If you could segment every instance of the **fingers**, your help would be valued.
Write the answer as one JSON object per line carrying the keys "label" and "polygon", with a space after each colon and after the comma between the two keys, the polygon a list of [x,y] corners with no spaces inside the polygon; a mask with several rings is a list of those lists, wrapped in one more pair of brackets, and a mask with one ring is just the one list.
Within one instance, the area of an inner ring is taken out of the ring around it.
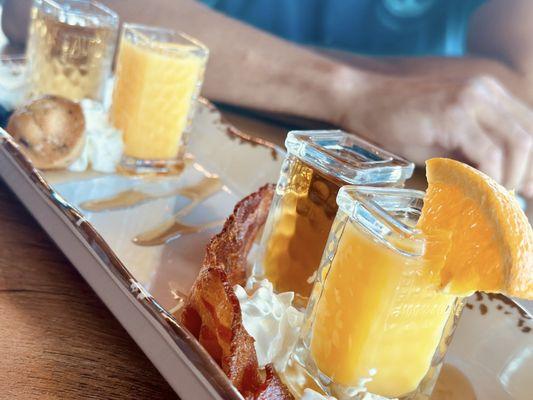
{"label": "fingers", "polygon": [[510,189],[520,189],[525,185],[526,181],[530,174],[528,169],[532,155],[533,138],[517,121],[514,116],[507,113],[495,110],[491,107],[488,107],[478,113],[478,117],[480,124],[491,137],[494,143],[498,143],[504,152],[502,184]]}
{"label": "fingers", "polygon": [[526,175],[523,186],[522,191],[525,196],[529,198],[533,198],[533,154],[530,158],[529,163],[527,169]]}
{"label": "fingers", "polygon": [[486,85],[490,87],[490,97],[493,101],[496,108],[506,112],[516,120],[528,133],[533,134],[533,112],[529,106],[513,95],[500,84],[497,80],[489,78],[484,78],[483,80]]}
{"label": "fingers", "polygon": [[470,119],[462,125],[468,129],[457,137],[457,146],[467,158],[476,164],[478,169],[492,177],[499,182],[501,182],[504,174],[504,154],[502,149],[484,129],[479,125],[475,119]]}
{"label": "fingers", "polygon": [[[529,142],[531,142],[533,137],[533,111],[524,103],[514,97],[504,90],[507,100],[502,103],[504,109],[509,115],[513,116],[530,137]],[[525,165],[525,171],[521,187],[516,186],[526,197],[533,198],[533,143],[530,146],[529,160]],[[527,143],[523,143],[523,147],[527,146]],[[523,142],[527,142],[526,138]]]}
{"label": "fingers", "polygon": [[533,111],[509,92],[495,79],[488,77],[481,77],[471,81],[463,91],[461,100],[465,110],[470,111],[469,115],[475,119],[480,127],[490,138],[495,145],[499,146],[502,152],[502,165],[500,182],[508,188],[531,192],[528,196],[533,195]]}

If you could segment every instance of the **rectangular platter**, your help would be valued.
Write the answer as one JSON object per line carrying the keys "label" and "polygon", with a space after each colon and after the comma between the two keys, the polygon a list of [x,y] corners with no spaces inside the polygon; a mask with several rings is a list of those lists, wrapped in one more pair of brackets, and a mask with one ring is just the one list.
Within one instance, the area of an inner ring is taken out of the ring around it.
{"label": "rectangular platter", "polygon": [[[19,151],[12,139],[5,132],[0,135],[0,175],[34,216],[143,350],[182,399],[242,399],[221,370],[194,338],[176,321],[171,312],[178,304],[177,294],[188,292],[200,267],[206,244],[232,210],[237,201],[263,185],[277,180],[285,152],[274,145],[245,135],[223,121],[218,111],[206,101],[201,100],[190,134],[188,163],[182,173],[176,176],[144,178],[114,174],[56,172],[44,174],[34,169]],[[533,389],[527,378],[528,371],[533,370],[533,340],[531,315],[506,297],[478,295],[469,299],[448,358],[450,363],[458,367],[476,387],[476,393],[480,399],[526,399]],[[190,231],[161,244],[134,244],[133,237],[173,220],[177,213],[181,214],[179,220]],[[126,191],[137,203],[127,207],[95,211],[87,211],[98,207],[88,201],[112,197]],[[206,181],[215,185],[215,189],[198,196],[198,190]],[[515,369],[505,376],[500,373],[514,362]],[[481,350],[490,348],[494,349],[489,354]]]}

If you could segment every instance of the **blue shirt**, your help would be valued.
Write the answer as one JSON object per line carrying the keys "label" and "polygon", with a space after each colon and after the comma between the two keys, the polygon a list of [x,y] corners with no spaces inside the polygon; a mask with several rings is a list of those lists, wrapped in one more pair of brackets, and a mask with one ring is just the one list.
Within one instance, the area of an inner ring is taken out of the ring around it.
{"label": "blue shirt", "polygon": [[221,12],[279,36],[300,44],[332,48],[370,55],[443,55],[456,56],[464,54],[469,18],[474,10],[486,0],[200,0],[204,3]]}

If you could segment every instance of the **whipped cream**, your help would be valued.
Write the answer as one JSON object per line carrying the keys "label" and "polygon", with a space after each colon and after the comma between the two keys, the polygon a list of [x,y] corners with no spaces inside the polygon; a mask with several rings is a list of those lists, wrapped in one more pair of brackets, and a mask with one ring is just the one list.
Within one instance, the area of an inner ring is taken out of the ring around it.
{"label": "whipped cream", "polygon": [[[298,339],[305,315],[292,306],[294,298],[294,292],[275,293],[271,282],[266,279],[257,282],[252,276],[247,282],[244,288],[238,285],[233,288],[240,304],[243,324],[246,330],[255,340],[254,344],[257,355],[259,365],[262,369],[271,362],[279,373],[284,371],[293,349]],[[366,392],[366,386],[377,372],[374,368],[368,371],[368,377],[364,377],[359,380],[357,387],[351,389],[352,394],[359,393],[363,400],[384,400],[385,398]],[[335,397],[323,395],[306,387],[300,400],[336,400]]]}
{"label": "whipped cream", "polygon": [[122,133],[110,125],[108,121],[108,114],[102,104],[88,99],[85,99],[80,102],[85,117],[86,131],[85,145],[79,158],[72,163],[68,168],[71,171],[83,171],[90,167],[95,171],[107,173],[111,173],[115,171],[122,155],[123,147]]}
{"label": "whipped cream", "polygon": [[0,62],[0,106],[9,111],[13,110],[21,106],[26,101],[28,85],[27,78],[25,71],[26,69],[26,65],[15,58],[11,61],[8,59],[4,61]]}
{"label": "whipped cream", "polygon": [[279,294],[274,293],[272,284],[267,279],[255,283],[251,277],[246,286],[248,291],[239,285],[235,286],[234,290],[239,301],[242,313],[243,324],[248,333],[255,339],[255,345],[259,366],[262,368],[271,362],[279,373],[284,370],[293,348],[297,342],[304,317],[303,313],[292,306],[294,295],[293,291]]}

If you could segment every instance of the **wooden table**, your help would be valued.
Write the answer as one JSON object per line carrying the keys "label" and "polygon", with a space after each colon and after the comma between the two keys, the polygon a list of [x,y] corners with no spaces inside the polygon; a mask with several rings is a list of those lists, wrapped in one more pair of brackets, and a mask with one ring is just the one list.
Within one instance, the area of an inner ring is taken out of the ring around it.
{"label": "wooden table", "polygon": [[0,399],[177,399],[176,395],[129,336],[59,250],[2,181],[0,187]]}
{"label": "wooden table", "polygon": [[[0,181],[0,398],[23,399],[170,399],[178,398],[128,335],[44,232],[4,184]],[[233,113],[227,112],[226,117],[240,128],[250,134],[255,134],[281,145],[288,126],[282,126]]]}

